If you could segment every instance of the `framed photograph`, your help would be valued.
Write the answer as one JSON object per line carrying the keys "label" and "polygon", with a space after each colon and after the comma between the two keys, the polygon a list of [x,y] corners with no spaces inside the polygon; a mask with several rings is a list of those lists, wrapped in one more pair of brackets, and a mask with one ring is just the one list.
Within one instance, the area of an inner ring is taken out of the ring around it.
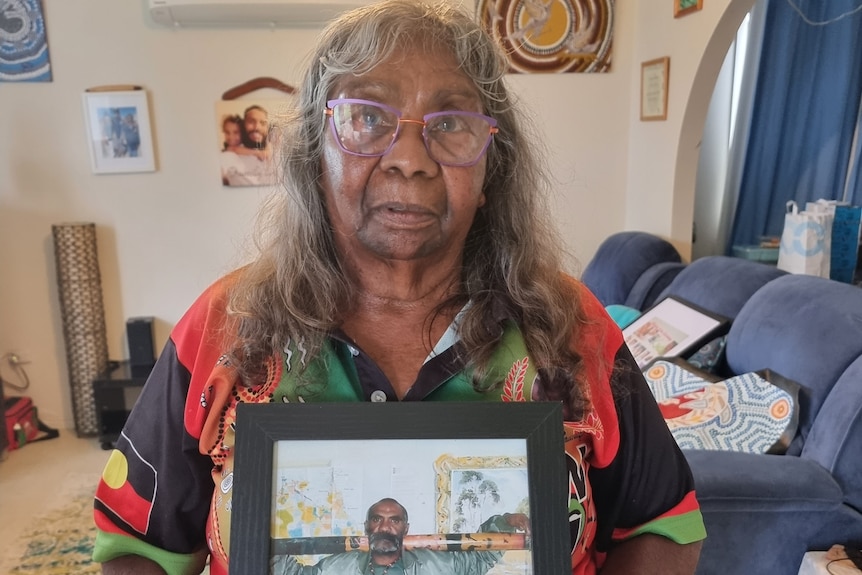
{"label": "framed photograph", "polygon": [[712,339],[726,333],[730,326],[730,319],[703,309],[676,296],[668,296],[646,311],[623,330],[624,339],[639,367],[643,369],[656,358],[684,356],[700,347]]}
{"label": "framed photograph", "polygon": [[237,187],[270,186],[276,184],[278,178],[279,154],[281,137],[279,115],[288,102],[281,100],[224,100],[216,102],[216,127],[220,177],[223,186]]}
{"label": "framed photograph", "polygon": [[[566,506],[567,489],[560,404],[555,402],[507,403],[455,402],[368,403],[272,404],[241,404],[237,407],[235,471],[233,484],[230,571],[242,575],[269,575],[271,561],[287,572],[309,565],[358,571],[368,564],[374,533],[365,521],[381,507],[396,505],[410,518],[399,538],[405,561],[433,553],[440,565],[457,562],[489,563],[487,575],[563,573],[570,568],[569,530]],[[512,514],[524,519],[524,524],[507,532],[495,532]]]}
{"label": "framed photograph", "polygon": [[703,0],[673,0],[674,6],[674,17],[677,18],[701,10],[703,6]]}
{"label": "framed photograph", "polygon": [[147,96],[147,91],[140,89],[125,91],[102,91],[84,92],[83,99],[88,147],[91,160],[92,171],[97,174],[108,173],[129,173],[155,171],[156,167]]}
{"label": "framed photograph", "polygon": [[667,119],[669,65],[669,57],[663,57],[641,63],[641,102],[640,117],[641,121],[654,121]]}

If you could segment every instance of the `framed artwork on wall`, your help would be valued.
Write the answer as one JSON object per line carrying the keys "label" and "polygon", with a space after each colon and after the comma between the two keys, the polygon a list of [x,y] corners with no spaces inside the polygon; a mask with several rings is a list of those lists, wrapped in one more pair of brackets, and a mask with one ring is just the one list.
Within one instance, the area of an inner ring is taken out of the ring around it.
{"label": "framed artwork on wall", "polygon": [[92,171],[97,174],[112,173],[127,173],[155,171],[156,166],[147,95],[145,90],[135,87],[134,89],[113,91],[103,90],[86,91],[83,95],[84,113],[88,146]]}
{"label": "framed artwork on wall", "polygon": [[613,55],[613,29],[615,18],[615,0],[591,0],[587,2],[575,0],[476,0],[477,18],[500,45],[507,56],[512,73],[602,73],[610,71]]}
{"label": "framed artwork on wall", "polygon": [[[271,563],[290,569],[357,562],[367,566],[372,535],[366,521],[382,501],[395,501],[409,516],[408,528],[401,536],[400,546],[415,553],[439,554],[438,561],[474,562],[484,565],[492,558],[486,572],[528,575],[565,572],[570,563],[566,501],[567,488],[560,403],[550,402],[510,403],[408,402],[408,403],[239,404],[237,408],[235,469],[233,479],[230,572],[258,575],[269,574]],[[509,513],[524,517],[528,525],[508,532],[488,532],[484,527]],[[496,497],[471,497],[480,492],[485,496],[492,485]]]}
{"label": "framed artwork on wall", "polygon": [[669,68],[669,57],[663,57],[641,63],[641,94],[640,121],[659,121],[667,119]]}
{"label": "framed artwork on wall", "polygon": [[[505,455],[456,457],[446,454],[439,456],[435,462],[437,493],[437,532],[442,533],[475,533],[480,521],[488,518],[477,512],[478,502],[487,494],[499,499],[503,507],[516,511],[529,507],[526,500],[528,482],[526,457],[510,454]],[[505,498],[512,498],[506,503],[502,503]],[[493,486],[492,491],[487,492],[488,486]]]}
{"label": "framed artwork on wall", "polygon": [[45,21],[41,0],[14,0],[2,3],[0,23],[0,82],[52,82],[52,75]]}
{"label": "framed artwork on wall", "polygon": [[677,18],[701,10],[703,6],[703,0],[673,0],[674,4],[674,17]]}

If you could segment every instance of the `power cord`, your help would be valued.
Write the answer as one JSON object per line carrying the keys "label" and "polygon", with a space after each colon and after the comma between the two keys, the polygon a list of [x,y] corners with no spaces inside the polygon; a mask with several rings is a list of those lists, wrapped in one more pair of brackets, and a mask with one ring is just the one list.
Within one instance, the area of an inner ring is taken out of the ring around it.
{"label": "power cord", "polygon": [[25,364],[30,362],[23,361],[16,353],[7,353],[0,357],[0,366],[4,362],[11,366],[17,377],[22,383],[14,383],[4,378],[0,371],[0,385],[6,385],[18,391],[23,391],[28,389],[30,384],[29,378],[23,366]]}
{"label": "power cord", "polygon": [[[833,559],[828,562],[825,567],[827,572],[832,575],[836,575],[838,574],[832,570],[831,565],[834,563],[842,561],[853,561],[848,556],[843,558],[839,558]],[[851,562],[851,567],[855,566]]]}

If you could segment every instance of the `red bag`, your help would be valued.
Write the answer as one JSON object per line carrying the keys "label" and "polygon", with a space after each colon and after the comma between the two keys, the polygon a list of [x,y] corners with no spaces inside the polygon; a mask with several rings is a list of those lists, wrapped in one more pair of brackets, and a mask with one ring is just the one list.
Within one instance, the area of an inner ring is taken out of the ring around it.
{"label": "red bag", "polygon": [[10,451],[19,448],[28,443],[59,437],[59,431],[49,427],[39,420],[37,409],[30,397],[10,397],[4,399],[4,409],[7,437]]}

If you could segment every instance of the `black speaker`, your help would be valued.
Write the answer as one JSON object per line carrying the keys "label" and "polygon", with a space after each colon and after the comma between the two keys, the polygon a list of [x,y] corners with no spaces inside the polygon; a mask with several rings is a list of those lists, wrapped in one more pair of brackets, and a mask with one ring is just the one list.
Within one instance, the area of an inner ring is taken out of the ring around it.
{"label": "black speaker", "polygon": [[136,317],[127,319],[126,329],[130,358],[129,364],[133,367],[152,367],[155,362],[154,340],[153,329],[153,317]]}

